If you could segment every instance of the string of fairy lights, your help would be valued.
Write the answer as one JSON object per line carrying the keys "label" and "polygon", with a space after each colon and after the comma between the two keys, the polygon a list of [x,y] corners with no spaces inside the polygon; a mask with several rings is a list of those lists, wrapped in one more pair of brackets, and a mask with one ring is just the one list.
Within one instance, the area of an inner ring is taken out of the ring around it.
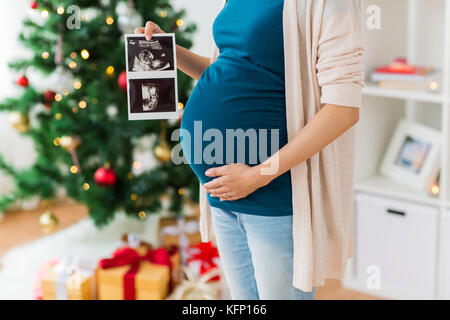
{"label": "string of fairy lights", "polygon": [[[77,68],[78,64],[75,60],[78,56],[78,52],[72,52],[70,55],[71,61],[68,62],[68,67],[73,70]],[[32,10],[40,10],[40,15],[44,18],[48,18],[50,14],[49,10],[45,9],[39,9],[33,0],[31,6]],[[106,67],[104,72],[108,76],[113,77],[116,71],[114,66],[111,65]],[[66,90],[66,91],[61,93],[59,92],[56,93],[54,99],[56,102],[60,102],[63,98],[63,96],[67,96],[70,92]],[[88,60],[90,57],[90,52],[86,49],[82,49],[79,54],[83,60]],[[113,25],[115,21],[111,15],[105,15],[105,21],[106,25]],[[75,80],[73,84],[74,89],[79,90],[82,86],[82,82],[79,80]],[[56,13],[59,15],[63,15],[66,11],[63,6],[58,6],[56,9]],[[87,106],[87,102],[84,100],[80,100],[78,104],[80,109],[85,109]],[[166,10],[160,10],[158,14],[161,18],[166,18],[168,14]],[[175,23],[178,28],[182,27],[184,23],[183,19],[177,19]],[[50,58],[50,54],[48,51],[44,51],[41,56],[45,60]],[[90,16],[86,15],[82,15],[81,18],[84,21],[88,21]],[[61,119],[62,115],[58,113],[54,116],[57,120]],[[178,105],[180,109],[184,109],[184,104],[180,101]],[[78,108],[75,107],[71,109],[74,113],[78,113]],[[96,68],[95,63],[90,66],[94,69]]]}
{"label": "string of fairy lights", "polygon": [[[71,154],[74,163],[69,168],[70,174],[80,174],[81,170],[76,153],[76,150],[81,143],[80,137],[65,136],[53,138],[53,143],[55,147],[60,147]],[[64,62],[71,71],[75,72],[79,68],[81,63],[85,62],[89,63],[91,57],[91,53],[88,48],[82,48],[79,52],[73,51]],[[49,106],[51,102],[60,102],[74,89],[79,91],[83,86],[82,80],[77,79],[73,79],[72,83],[73,89],[55,90],[55,92],[48,90],[44,94]],[[163,139],[162,143],[154,148],[154,153],[157,159],[163,162],[169,161],[171,152],[169,145]],[[35,0],[32,0],[30,6],[34,16],[39,16],[40,19],[48,19],[53,12],[46,8],[40,8]],[[15,128],[20,132],[26,132],[29,125],[29,121],[27,116],[21,115],[15,115],[16,121]],[[72,107],[72,111],[75,115],[80,111],[88,108],[89,102],[85,99],[80,99],[76,105]],[[112,78],[116,76],[116,69],[113,65],[109,65],[103,71],[106,76]],[[108,14],[104,16],[104,21],[107,26],[112,26],[116,22],[113,16]],[[72,80],[73,75],[65,69],[60,69],[59,77]],[[65,15],[66,9],[62,6],[58,6],[55,10],[56,15]],[[40,56],[44,60],[51,59],[52,53],[48,51],[43,51]],[[92,19],[92,15],[81,13],[81,21],[85,22]],[[132,168],[138,171],[141,167],[141,161],[135,160],[132,164]],[[130,193],[130,200],[136,202],[140,200],[139,194],[134,193]],[[87,192],[92,188],[88,182],[83,182],[81,188]],[[175,27],[180,28],[185,24],[182,18],[175,21]],[[166,18],[169,13],[165,10],[159,10],[158,15],[162,18]],[[126,82],[122,81],[120,75],[118,81],[121,88],[126,90]],[[56,112],[54,116],[55,120],[61,120],[64,115],[60,112]],[[137,214],[139,218],[145,219],[147,215],[145,211],[139,211]],[[103,168],[108,175],[108,170],[111,170],[109,162],[105,162]],[[89,67],[93,70],[97,70],[98,66],[94,62],[90,62]],[[127,179],[131,180],[135,177],[133,172],[127,173]],[[24,84],[20,86],[28,86],[28,79],[24,76],[22,76]],[[184,188],[179,188],[177,192],[182,196],[185,192]],[[55,57],[62,54],[61,49],[57,47]],[[92,98],[90,103],[96,104],[99,100],[96,98]],[[179,109],[184,109],[184,104],[180,101],[178,104]],[[109,172],[109,179],[115,183],[115,176],[111,177],[111,172]],[[50,213],[50,217],[43,217],[55,222]]]}
{"label": "string of fairy lights", "polygon": [[[80,143],[79,138],[76,143],[74,138],[69,136],[55,137],[53,143],[56,147],[60,147],[72,153],[72,156],[76,156],[75,151]],[[78,52],[74,52],[70,53],[70,60],[66,61],[67,66],[72,70],[76,70],[79,66],[80,61],[88,61],[91,56],[91,54],[86,47]],[[72,108],[72,113],[78,113],[80,109],[86,109],[88,106],[86,99],[80,99],[77,105]],[[68,96],[70,92],[67,90],[63,92],[56,92],[54,96],[54,102],[60,102],[66,96]],[[114,77],[116,70],[113,65],[109,65],[104,70],[105,75],[109,77]],[[81,172],[79,165],[75,164],[69,167],[70,174],[78,174]],[[114,18],[110,15],[105,15],[105,24],[110,26],[115,23]],[[83,85],[81,80],[75,80],[73,86],[75,90],[79,90]],[[161,156],[165,162],[167,158],[167,150],[165,150],[163,145],[163,150],[155,150],[161,153]],[[66,11],[63,6],[56,7],[56,14],[63,15]],[[43,18],[49,18],[50,12],[46,9],[42,9],[40,13]],[[166,10],[159,10],[158,14],[161,18],[165,18],[169,15]],[[135,170],[141,168],[141,162],[137,160],[132,163],[132,166]],[[82,188],[84,191],[88,191],[92,188],[87,181],[82,184]],[[130,200],[134,202],[139,201],[139,196],[135,193],[130,194]],[[49,59],[51,55],[48,51],[43,51],[41,57],[45,60]],[[175,23],[176,27],[181,28],[184,23],[183,19],[177,19]],[[147,215],[145,211],[139,211],[137,215],[141,219],[145,219]],[[59,112],[55,114],[55,120],[61,120],[63,115]],[[131,181],[134,177],[133,172],[129,172],[126,177]],[[178,195],[183,195],[185,192],[183,188],[178,188]],[[85,15],[81,17],[83,21],[88,21],[89,17]],[[183,109],[184,105],[181,101],[178,104],[179,109]],[[93,62],[90,67],[95,70],[97,67]],[[97,103],[99,99],[93,98],[91,103]],[[109,163],[107,162],[104,166],[105,168],[109,168]],[[35,5],[34,10],[39,9]],[[81,60],[77,58],[81,56]]]}

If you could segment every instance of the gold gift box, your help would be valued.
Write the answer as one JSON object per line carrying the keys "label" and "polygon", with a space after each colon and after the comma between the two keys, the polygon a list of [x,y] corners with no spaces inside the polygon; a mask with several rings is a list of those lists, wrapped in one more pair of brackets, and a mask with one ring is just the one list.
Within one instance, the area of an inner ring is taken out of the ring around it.
{"label": "gold gift box", "polygon": [[[171,277],[170,270],[167,266],[150,263],[146,261],[141,261],[139,267],[138,271],[135,277],[135,294],[136,300],[163,300],[169,295],[169,286]],[[130,265],[104,269],[97,269],[98,289],[99,300],[124,300],[124,274],[130,269]],[[179,270],[180,262],[180,256],[178,252],[171,256],[171,260],[173,265],[173,271]],[[146,252],[147,247],[141,246],[134,249],[142,255]]]}
{"label": "gold gift box", "polygon": [[[166,234],[162,238],[162,243],[159,244],[163,247],[168,248],[172,246],[176,246],[179,247],[179,235],[174,236]],[[159,221],[159,229],[158,234],[160,235],[163,229],[168,226],[177,226],[177,218],[161,217]],[[185,234],[189,242],[189,246],[200,244],[202,241],[200,232],[196,232],[194,233],[187,233]],[[194,221],[198,224],[198,219],[195,217],[182,217],[187,222]]]}
{"label": "gold gift box", "polygon": [[[69,300],[91,300],[96,297],[92,297],[92,281],[95,281],[95,275],[89,276],[77,273],[74,273],[67,279],[66,284],[66,290],[67,296]],[[42,280],[41,285],[42,286],[43,298],[45,300],[56,300],[56,289],[55,285],[57,278],[60,276],[54,272],[50,270]]]}

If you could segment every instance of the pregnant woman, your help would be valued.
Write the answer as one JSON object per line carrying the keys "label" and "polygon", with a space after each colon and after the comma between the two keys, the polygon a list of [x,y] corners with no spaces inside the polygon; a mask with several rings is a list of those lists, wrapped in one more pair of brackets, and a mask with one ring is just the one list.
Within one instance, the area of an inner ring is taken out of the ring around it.
{"label": "pregnant woman", "polygon": [[[181,139],[184,153],[201,184],[200,221],[203,241],[210,241],[213,227],[226,279],[233,299],[314,299],[315,287],[323,285],[326,278],[342,278],[346,261],[352,251],[353,201],[353,171],[354,125],[358,122],[363,74],[362,59],[363,49],[360,36],[360,0],[228,0],[213,24],[214,53],[212,58],[201,57],[177,45],[177,61],[179,69],[198,81],[188,101],[182,120]],[[135,30],[150,40],[153,33],[163,33],[156,23],[147,22],[146,26]]]}

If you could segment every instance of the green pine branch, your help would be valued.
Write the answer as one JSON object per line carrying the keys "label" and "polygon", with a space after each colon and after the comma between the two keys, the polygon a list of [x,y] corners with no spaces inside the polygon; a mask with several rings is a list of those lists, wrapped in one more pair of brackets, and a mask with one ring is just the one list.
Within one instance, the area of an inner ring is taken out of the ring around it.
{"label": "green pine branch", "polygon": [[[42,103],[50,104],[45,100],[42,92],[33,87],[33,83],[22,89],[19,95],[0,102],[0,112],[18,111],[26,116],[34,115],[29,130],[23,133],[32,139],[36,155],[35,163],[25,170],[18,170],[0,156],[0,170],[11,176],[14,181],[14,191],[0,197],[0,211],[20,199],[38,196],[45,200],[54,197],[58,188],[64,188],[68,196],[86,205],[95,224],[99,226],[106,225],[114,216],[115,212],[122,210],[136,218],[142,210],[148,215],[161,209],[161,197],[169,197],[170,211],[181,212],[184,200],[188,197],[196,202],[198,194],[198,180],[188,165],[176,166],[171,163],[161,164],[137,176],[130,175],[133,167],[133,154],[140,138],[144,136],[154,136],[159,142],[161,130],[167,130],[167,138],[178,125],[169,125],[167,121],[127,121],[127,94],[119,89],[117,83],[118,76],[125,68],[125,49],[115,10],[118,0],[111,0],[109,6],[103,7],[99,0],[37,0],[39,10],[46,9],[50,14],[42,26],[26,18],[19,41],[32,52],[31,58],[20,58],[10,63],[11,69],[26,75],[30,67],[44,74],[41,85],[47,83],[50,75],[56,68],[55,62],[56,48],[61,29],[63,65],[82,86],[52,102],[49,109],[43,108]],[[135,7],[145,20],[155,21],[165,30],[175,32],[177,43],[188,48],[192,45],[192,36],[197,28],[186,20],[180,30],[175,21],[185,19],[185,12],[175,10],[168,0],[135,0]],[[98,9],[98,16],[88,21],[82,21],[80,30],[67,30],[64,23],[69,16],[68,11],[61,15],[55,12],[60,5],[67,9],[73,3],[84,9]],[[109,187],[98,186],[94,179],[95,171],[107,163],[114,169],[118,183]],[[74,164],[73,155],[58,144],[62,136],[79,137],[82,141],[75,151],[82,170],[74,173],[69,170]],[[193,87],[193,80],[179,71],[178,77],[179,101],[185,104]],[[80,53],[84,49],[89,51],[89,59],[83,59]],[[112,16],[115,22],[111,25],[104,23],[107,16]],[[115,68],[111,75],[105,72],[110,65]],[[108,114],[111,108],[116,109],[117,115]],[[80,101],[87,107],[80,108]],[[68,66],[72,61],[72,69]]]}

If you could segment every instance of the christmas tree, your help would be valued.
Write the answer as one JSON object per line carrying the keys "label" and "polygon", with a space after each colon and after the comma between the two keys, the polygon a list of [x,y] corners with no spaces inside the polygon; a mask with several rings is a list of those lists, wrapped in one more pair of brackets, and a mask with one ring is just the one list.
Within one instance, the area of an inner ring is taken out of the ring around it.
{"label": "christmas tree", "polygon": [[[170,160],[170,152],[176,142],[170,141],[171,133],[179,127],[179,122],[158,121],[128,121],[126,91],[125,56],[123,34],[130,33],[149,20],[156,22],[164,31],[176,33],[176,43],[188,48],[193,44],[191,38],[196,26],[182,21],[186,12],[175,10],[167,0],[139,0],[129,1],[107,0],[36,0],[30,2],[30,17],[24,21],[24,28],[20,35],[20,41],[32,51],[32,57],[11,62],[10,67],[17,72],[16,84],[21,87],[20,96],[7,99],[0,104],[0,111],[10,112],[10,122],[19,132],[32,138],[37,156],[33,165],[25,170],[17,170],[12,163],[6,163],[0,155],[0,169],[12,177],[15,184],[14,191],[0,198],[0,212],[18,200],[37,196],[41,199],[53,199],[61,189],[71,198],[86,205],[94,222],[99,226],[106,224],[118,210],[141,218],[160,209],[162,196],[169,197],[170,211],[180,212],[186,199],[196,201],[198,194],[198,180],[187,165],[174,165]],[[157,165],[137,174],[135,170],[143,164],[133,158],[136,150],[143,141],[150,141],[146,148],[157,158]],[[192,79],[178,72],[179,107],[183,107],[192,88]],[[39,83],[40,90],[28,75],[32,72],[42,73]]]}

